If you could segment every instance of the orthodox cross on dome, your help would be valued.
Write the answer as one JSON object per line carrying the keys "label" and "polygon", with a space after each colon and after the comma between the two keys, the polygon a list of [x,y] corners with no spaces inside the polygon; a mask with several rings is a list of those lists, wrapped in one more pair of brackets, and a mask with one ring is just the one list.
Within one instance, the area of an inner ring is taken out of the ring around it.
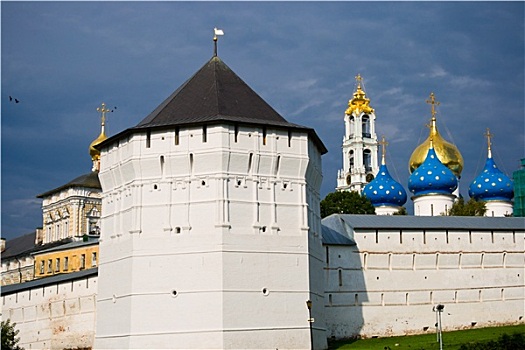
{"label": "orthodox cross on dome", "polygon": [[483,135],[487,137],[488,153],[488,157],[491,158],[491,139],[494,135],[490,133],[490,132],[489,128],[485,129],[487,130],[485,134]]}
{"label": "orthodox cross on dome", "polygon": [[363,79],[359,73],[355,78],[356,82],[356,88],[353,94],[353,98],[348,102],[348,108],[345,112],[345,114],[350,115],[354,112],[358,115],[362,112],[367,113],[374,113],[374,109],[369,105],[371,100],[367,98],[365,92],[362,87],[363,86],[364,88]]}
{"label": "orthodox cross on dome", "polygon": [[97,107],[97,111],[102,114],[101,119],[101,125],[103,126],[105,125],[106,115],[107,112],[111,112],[111,110],[107,109],[106,108],[106,104],[103,102],[102,101],[101,107]]}
{"label": "orthodox cross on dome", "polygon": [[431,92],[430,95],[429,100],[428,98],[425,102],[428,104],[431,104],[431,111],[432,119],[435,120],[436,111],[435,107],[440,105],[440,102],[436,101],[435,96],[433,92]]}
{"label": "orthodox cross on dome", "polygon": [[383,134],[381,141],[378,142],[378,144],[382,146],[382,165],[385,165],[386,146],[388,145],[388,141],[387,143],[385,137]]}
{"label": "orthodox cross on dome", "polygon": [[217,56],[217,50],[218,52],[217,46],[218,36],[223,36],[224,34],[223,30],[216,28],[214,28],[214,35],[213,39],[214,43],[214,56]]}
{"label": "orthodox cross on dome", "polygon": [[356,75],[355,77],[357,85],[357,89],[360,89],[361,87],[361,83],[363,79],[362,78],[360,74],[358,73],[357,77]]}

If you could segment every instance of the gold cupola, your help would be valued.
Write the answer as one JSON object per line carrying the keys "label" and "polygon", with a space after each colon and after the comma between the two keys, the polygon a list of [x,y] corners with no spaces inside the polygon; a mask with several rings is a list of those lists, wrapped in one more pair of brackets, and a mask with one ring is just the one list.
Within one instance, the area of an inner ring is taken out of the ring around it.
{"label": "gold cupola", "polygon": [[371,100],[367,98],[365,93],[361,85],[362,78],[359,73],[356,77],[357,86],[356,90],[353,94],[353,98],[348,102],[348,107],[344,114],[351,115],[354,111],[357,116],[362,112],[367,113],[374,113],[374,109],[369,105]]}
{"label": "gold cupola", "polygon": [[431,104],[431,112],[432,116],[430,125],[429,126],[430,130],[428,138],[413,151],[409,161],[409,172],[411,173],[423,163],[431,146],[431,139],[432,141],[433,147],[440,161],[456,175],[456,177],[460,178],[464,163],[461,153],[455,145],[444,140],[438,131],[436,124],[436,111],[435,106],[440,104],[435,100],[435,96],[432,92],[429,99],[425,102]]}
{"label": "gold cupola", "polygon": [[106,107],[105,103],[102,103],[101,107],[98,107],[96,110],[102,114],[101,121],[101,131],[98,137],[90,144],[89,149],[89,153],[92,159],[93,163],[93,167],[92,171],[99,171],[100,163],[100,151],[94,148],[108,138],[105,133],[105,125],[106,113],[110,111]]}

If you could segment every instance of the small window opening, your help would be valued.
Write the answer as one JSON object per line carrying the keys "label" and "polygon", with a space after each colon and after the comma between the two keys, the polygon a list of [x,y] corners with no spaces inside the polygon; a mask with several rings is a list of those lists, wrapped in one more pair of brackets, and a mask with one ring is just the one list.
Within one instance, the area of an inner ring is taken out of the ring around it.
{"label": "small window opening", "polygon": [[175,129],[175,134],[174,141],[175,145],[179,145],[180,141],[180,129],[181,128],[177,127]]}
{"label": "small window opening", "polygon": [[208,126],[204,125],[202,131],[202,142],[205,143],[207,142],[207,127]]}
{"label": "small window opening", "polygon": [[292,131],[290,130],[288,130],[288,147],[291,147],[292,137]]}
{"label": "small window opening", "polygon": [[234,142],[237,143],[238,141],[239,128],[238,125],[235,125],[234,128]]}
{"label": "small window opening", "polygon": [[342,286],[343,284],[342,274],[342,270],[340,268],[338,271],[338,278],[339,286]]}
{"label": "small window opening", "polygon": [[263,129],[263,145],[266,145],[267,134],[267,130],[265,126]]}
{"label": "small window opening", "polygon": [[146,136],[146,148],[150,148],[151,146],[151,132],[152,131],[148,130]]}

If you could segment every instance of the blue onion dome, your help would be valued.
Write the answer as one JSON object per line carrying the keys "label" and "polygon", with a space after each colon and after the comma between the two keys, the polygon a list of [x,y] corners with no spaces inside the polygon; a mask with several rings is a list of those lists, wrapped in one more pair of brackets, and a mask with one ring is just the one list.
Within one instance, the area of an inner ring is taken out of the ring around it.
{"label": "blue onion dome", "polygon": [[391,176],[385,164],[382,164],[375,179],[368,183],[363,190],[363,195],[367,197],[375,207],[382,206],[403,206],[407,200],[407,195],[405,190],[402,185],[394,180]]}
{"label": "blue onion dome", "polygon": [[450,195],[456,189],[458,184],[457,179],[453,172],[439,161],[431,142],[431,145],[424,162],[417,168],[413,172],[409,178],[408,188],[415,196],[430,194],[441,194]]}
{"label": "blue onion dome", "polygon": [[513,191],[513,184],[511,179],[499,170],[492,157],[491,152],[491,145],[490,140],[491,134],[487,128],[488,146],[488,156],[483,170],[469,186],[469,196],[477,200],[487,201],[494,200],[503,200],[508,201],[512,199],[514,194]]}

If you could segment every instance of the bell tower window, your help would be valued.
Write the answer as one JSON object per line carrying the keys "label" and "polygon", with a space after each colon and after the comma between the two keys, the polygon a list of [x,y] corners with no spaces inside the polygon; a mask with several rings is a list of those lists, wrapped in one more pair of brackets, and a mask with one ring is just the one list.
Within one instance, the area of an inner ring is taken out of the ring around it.
{"label": "bell tower window", "polygon": [[365,137],[369,138],[371,137],[370,124],[370,117],[367,115],[363,115],[362,120],[362,136]]}
{"label": "bell tower window", "polygon": [[367,171],[367,172],[372,170],[371,161],[371,152],[369,149],[365,149],[363,152],[363,164],[365,167],[365,171]]}

